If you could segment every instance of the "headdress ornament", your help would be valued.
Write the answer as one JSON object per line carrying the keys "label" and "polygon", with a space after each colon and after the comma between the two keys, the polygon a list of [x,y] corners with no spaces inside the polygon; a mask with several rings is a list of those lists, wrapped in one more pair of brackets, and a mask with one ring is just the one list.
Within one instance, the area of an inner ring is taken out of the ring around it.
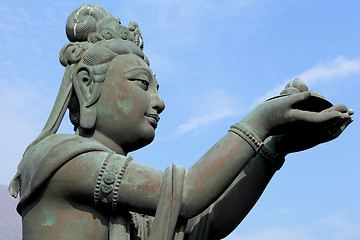
{"label": "headdress ornament", "polygon": [[140,47],[141,51],[144,45],[142,36],[139,28],[137,23],[133,21],[126,27],[122,26],[119,18],[113,16],[104,8],[97,5],[92,5],[88,4],[78,8],[68,17],[66,25],[66,33],[69,40],[73,42],[80,41],[87,41],[91,43],[95,43],[103,40],[118,39],[125,40],[133,42]]}

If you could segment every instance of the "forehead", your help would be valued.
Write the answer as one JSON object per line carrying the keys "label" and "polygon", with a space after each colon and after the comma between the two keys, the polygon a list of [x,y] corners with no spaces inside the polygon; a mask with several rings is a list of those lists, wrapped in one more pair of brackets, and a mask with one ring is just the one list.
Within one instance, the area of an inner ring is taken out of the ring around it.
{"label": "forehead", "polygon": [[111,61],[109,66],[109,70],[114,71],[115,71],[120,74],[123,73],[136,69],[143,70],[153,76],[152,70],[150,68],[144,60],[140,57],[136,55],[132,54],[123,54],[125,55],[120,55],[115,58]]}

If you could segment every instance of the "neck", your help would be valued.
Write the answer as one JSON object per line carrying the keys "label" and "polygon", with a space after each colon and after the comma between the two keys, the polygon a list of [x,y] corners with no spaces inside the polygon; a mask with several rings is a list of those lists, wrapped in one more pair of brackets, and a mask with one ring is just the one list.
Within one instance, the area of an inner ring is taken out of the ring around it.
{"label": "neck", "polygon": [[84,131],[80,129],[79,134],[81,136],[85,137],[92,138],[99,142],[110,149],[114,151],[118,154],[126,156],[127,154],[128,153],[124,151],[122,147],[117,144],[111,139],[106,136],[100,132],[95,130],[90,133]]}

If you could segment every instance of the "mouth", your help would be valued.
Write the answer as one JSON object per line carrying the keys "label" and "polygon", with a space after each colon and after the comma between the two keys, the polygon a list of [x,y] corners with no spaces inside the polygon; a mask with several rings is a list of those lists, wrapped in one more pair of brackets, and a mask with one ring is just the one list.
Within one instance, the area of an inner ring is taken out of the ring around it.
{"label": "mouth", "polygon": [[156,129],[158,124],[158,122],[160,119],[159,115],[157,114],[155,114],[145,113],[145,116],[148,120],[153,128]]}

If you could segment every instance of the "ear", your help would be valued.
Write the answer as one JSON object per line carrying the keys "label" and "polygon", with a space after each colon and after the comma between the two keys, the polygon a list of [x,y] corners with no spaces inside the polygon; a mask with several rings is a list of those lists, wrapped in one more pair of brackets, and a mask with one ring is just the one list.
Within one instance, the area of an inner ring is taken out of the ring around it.
{"label": "ear", "polygon": [[96,121],[96,110],[94,105],[96,96],[95,97],[93,91],[95,83],[93,70],[90,66],[84,65],[78,65],[72,74],[72,80],[75,92],[79,101],[80,109],[80,126],[85,129],[90,129],[94,128]]}

